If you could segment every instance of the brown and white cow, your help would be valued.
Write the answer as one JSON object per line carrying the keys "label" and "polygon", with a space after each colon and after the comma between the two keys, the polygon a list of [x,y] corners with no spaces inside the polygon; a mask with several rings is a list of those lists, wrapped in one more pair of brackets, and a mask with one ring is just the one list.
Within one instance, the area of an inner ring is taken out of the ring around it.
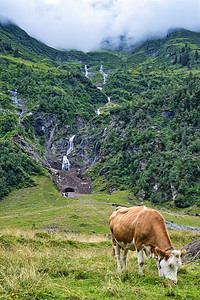
{"label": "brown and white cow", "polygon": [[127,263],[127,256],[128,250],[137,251],[139,270],[142,274],[142,268],[144,263],[143,250],[148,257],[156,258],[159,276],[164,276],[169,279],[170,279],[175,283],[177,283],[177,269],[182,265],[181,258],[187,250],[179,251],[181,250],[174,250],[166,228],[164,219],[159,212],[144,206],[134,207],[129,208],[119,207],[112,213],[109,220],[113,246],[118,268],[120,271],[120,248],[124,249],[122,258],[123,268],[126,269]]}

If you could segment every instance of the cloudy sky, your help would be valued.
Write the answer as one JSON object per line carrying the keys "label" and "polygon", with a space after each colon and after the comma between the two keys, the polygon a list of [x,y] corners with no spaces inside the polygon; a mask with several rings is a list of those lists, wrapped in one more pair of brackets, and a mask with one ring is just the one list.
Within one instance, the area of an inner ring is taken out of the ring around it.
{"label": "cloudy sky", "polygon": [[135,43],[151,36],[164,36],[167,32],[169,28],[180,27],[196,31],[200,31],[200,0],[0,0],[0,15],[1,20],[7,18],[11,20],[25,30],[28,34],[53,47],[61,49],[78,49],[84,51],[88,51],[99,47],[102,40],[108,37],[114,38],[120,35],[125,35]]}

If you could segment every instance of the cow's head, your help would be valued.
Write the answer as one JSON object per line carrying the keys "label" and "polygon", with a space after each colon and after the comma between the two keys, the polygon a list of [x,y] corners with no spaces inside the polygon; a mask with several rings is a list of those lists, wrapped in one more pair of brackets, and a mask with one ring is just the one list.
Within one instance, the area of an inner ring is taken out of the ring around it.
{"label": "cow's head", "polygon": [[161,250],[159,247],[156,247],[155,250],[158,257],[157,265],[158,265],[159,276],[163,276],[164,274],[165,278],[167,278],[171,280],[175,283],[177,283],[177,272],[182,263],[181,258],[186,252],[186,250],[181,250],[183,251],[178,250],[166,251]]}

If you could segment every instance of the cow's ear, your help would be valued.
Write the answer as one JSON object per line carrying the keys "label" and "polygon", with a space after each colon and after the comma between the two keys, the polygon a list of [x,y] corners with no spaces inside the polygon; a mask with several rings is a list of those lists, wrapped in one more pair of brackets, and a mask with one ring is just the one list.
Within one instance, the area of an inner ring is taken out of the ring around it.
{"label": "cow's ear", "polygon": [[155,250],[156,254],[162,258],[166,257],[165,256],[165,251],[164,251],[158,247],[156,247]]}
{"label": "cow's ear", "polygon": [[185,249],[181,251],[181,257],[183,257],[185,255],[186,251]]}

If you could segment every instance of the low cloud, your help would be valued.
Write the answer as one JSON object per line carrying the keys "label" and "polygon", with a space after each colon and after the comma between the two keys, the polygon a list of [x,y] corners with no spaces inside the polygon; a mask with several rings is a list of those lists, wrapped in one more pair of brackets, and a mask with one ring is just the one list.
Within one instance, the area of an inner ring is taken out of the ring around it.
{"label": "low cloud", "polygon": [[169,28],[177,27],[181,27],[192,30],[200,31],[200,23],[199,19],[200,13],[200,0],[179,0],[175,1],[169,0],[98,0],[8,0],[0,0],[0,15],[13,21],[26,31],[32,36],[55,48],[64,49],[79,49],[83,51],[88,51],[99,47],[103,39],[110,38],[116,40],[121,35],[126,35],[127,39],[135,43],[151,36],[164,36],[167,32]]}

